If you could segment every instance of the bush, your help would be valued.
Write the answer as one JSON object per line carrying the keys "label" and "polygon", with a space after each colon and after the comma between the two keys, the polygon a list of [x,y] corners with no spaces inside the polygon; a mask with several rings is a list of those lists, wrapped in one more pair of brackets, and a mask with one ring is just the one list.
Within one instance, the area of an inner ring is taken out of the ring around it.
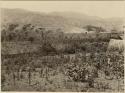
{"label": "bush", "polygon": [[93,87],[94,86],[93,82],[94,84],[94,78],[96,78],[96,74],[98,74],[96,68],[93,66],[91,66],[87,64],[82,64],[84,65],[77,63],[73,63],[67,66],[67,75],[73,80],[77,82],[88,82],[90,87]]}
{"label": "bush", "polygon": [[[1,77],[1,83],[3,86],[6,80],[5,75],[2,74]],[[4,72],[4,74],[5,74],[5,73]]]}
{"label": "bush", "polygon": [[34,40],[34,38],[33,37],[29,37],[28,40],[29,41],[32,43]]}
{"label": "bush", "polygon": [[48,42],[46,42],[42,44],[42,48],[41,46],[39,50],[42,55],[46,55],[56,53],[56,49],[52,46],[53,45]]}

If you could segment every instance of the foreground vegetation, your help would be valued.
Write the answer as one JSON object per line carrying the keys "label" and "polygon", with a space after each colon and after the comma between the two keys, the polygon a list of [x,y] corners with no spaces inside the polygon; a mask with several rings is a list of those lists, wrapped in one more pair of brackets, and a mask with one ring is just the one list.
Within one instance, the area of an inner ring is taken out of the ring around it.
{"label": "foreground vegetation", "polygon": [[[2,62],[1,67],[2,71],[1,77],[2,87],[2,91],[58,91],[83,92],[92,91],[90,92],[98,91],[102,92],[107,91],[123,91],[124,71],[124,57],[122,53],[116,52],[107,52],[108,43],[110,39],[110,35],[106,34],[101,34],[97,32],[90,34],[72,34],[68,35],[60,31],[60,29],[57,29],[57,32],[50,31],[46,31],[46,29],[42,28],[37,29],[30,24],[24,26],[17,31],[17,25],[12,24],[5,28],[2,32],[2,51],[4,51],[2,54]],[[11,50],[19,50],[12,53]]]}

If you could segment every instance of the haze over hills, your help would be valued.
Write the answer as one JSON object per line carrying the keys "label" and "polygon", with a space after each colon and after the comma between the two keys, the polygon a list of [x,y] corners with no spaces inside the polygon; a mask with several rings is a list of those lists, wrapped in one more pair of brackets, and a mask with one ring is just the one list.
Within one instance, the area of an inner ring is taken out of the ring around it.
{"label": "haze over hills", "polygon": [[65,32],[66,31],[69,31],[67,30],[73,27],[77,27],[82,28],[87,25],[91,25],[104,27],[105,29],[109,30],[114,28],[118,30],[121,30],[123,25],[123,18],[112,18],[104,19],[99,17],[93,16],[87,16],[89,15],[73,12],[56,12],[48,13],[34,12],[21,9],[9,9],[3,8],[2,11],[2,24],[10,23],[27,24],[29,23],[35,25],[45,27],[52,27],[63,28]]}

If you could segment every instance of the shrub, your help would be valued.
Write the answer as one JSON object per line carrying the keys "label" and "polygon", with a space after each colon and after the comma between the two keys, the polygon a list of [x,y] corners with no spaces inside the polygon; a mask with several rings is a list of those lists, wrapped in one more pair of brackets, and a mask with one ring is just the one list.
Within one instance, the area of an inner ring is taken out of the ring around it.
{"label": "shrub", "polygon": [[96,68],[93,66],[86,64],[73,63],[67,66],[67,75],[73,80],[77,82],[88,82],[90,87],[91,87],[95,86],[93,85],[94,81],[94,78],[97,76],[94,74],[98,74]]}
{"label": "shrub", "polygon": [[1,77],[1,83],[3,86],[6,80],[5,77],[6,76],[2,74]]}
{"label": "shrub", "polygon": [[54,53],[56,53],[56,49],[52,46],[53,45],[48,42],[46,42],[41,45],[43,46],[39,48],[41,49],[39,49],[41,54],[46,55]]}

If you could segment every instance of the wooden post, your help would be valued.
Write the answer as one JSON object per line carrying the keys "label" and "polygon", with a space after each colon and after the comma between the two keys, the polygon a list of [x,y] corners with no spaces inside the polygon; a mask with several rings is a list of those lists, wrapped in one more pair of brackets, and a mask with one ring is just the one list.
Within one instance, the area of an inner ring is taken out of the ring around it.
{"label": "wooden post", "polygon": [[31,83],[31,69],[29,68],[28,78],[29,80],[29,86]]}
{"label": "wooden post", "polygon": [[119,91],[119,78],[118,80],[118,93]]}
{"label": "wooden post", "polygon": [[15,74],[13,70],[12,75],[13,73],[13,81],[14,87],[16,83],[15,80]]}
{"label": "wooden post", "polygon": [[108,58],[108,65],[110,65],[110,58]]}
{"label": "wooden post", "polygon": [[118,92],[119,92],[120,80],[119,81],[120,77],[119,76],[117,77],[118,81]]}
{"label": "wooden post", "polygon": [[48,82],[48,67],[46,67],[46,79]]}
{"label": "wooden post", "polygon": [[20,68],[18,68],[17,73],[17,80],[20,80]]}
{"label": "wooden post", "polygon": [[43,69],[41,67],[40,74],[41,79],[43,76]]}

